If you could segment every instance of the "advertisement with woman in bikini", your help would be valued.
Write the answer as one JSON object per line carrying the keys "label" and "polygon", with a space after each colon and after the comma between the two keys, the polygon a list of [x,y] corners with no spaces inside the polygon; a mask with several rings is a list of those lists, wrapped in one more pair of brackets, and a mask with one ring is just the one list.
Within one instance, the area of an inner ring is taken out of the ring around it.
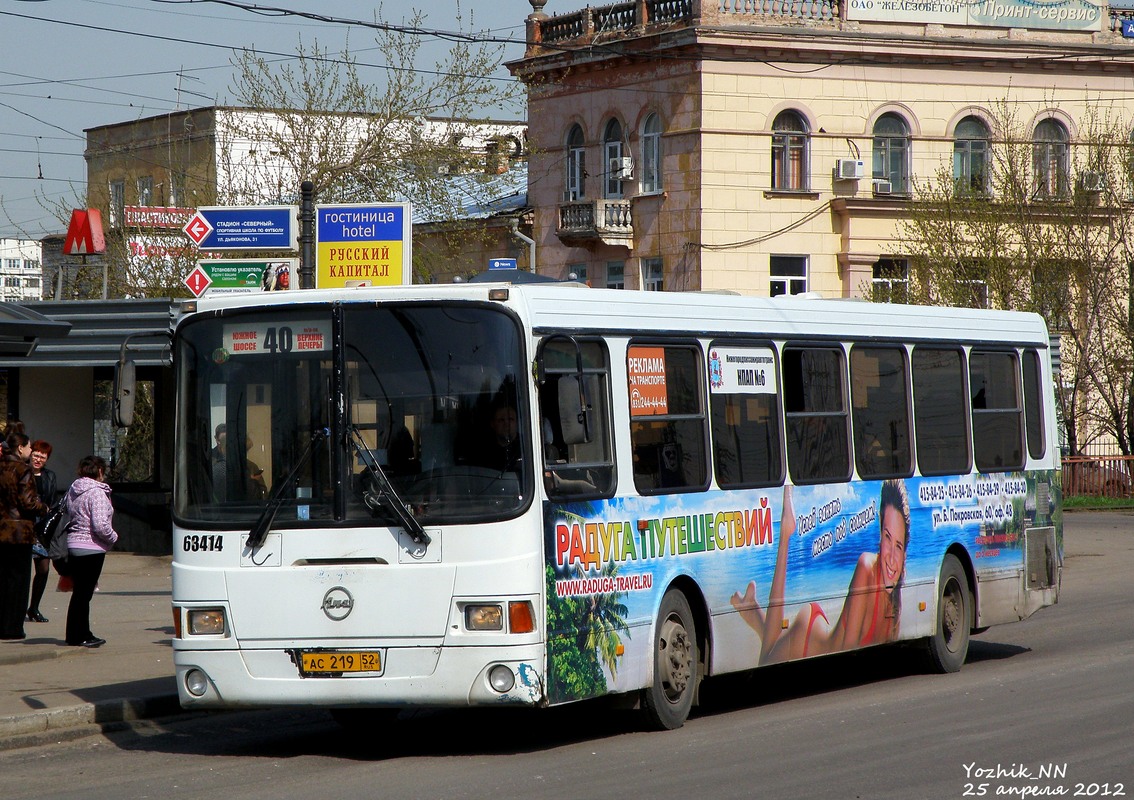
{"label": "advertisement with woman in bikini", "polygon": [[712,674],[931,635],[937,600],[936,583],[947,549],[960,546],[981,578],[1023,574],[1026,528],[1054,526],[1058,551],[1062,552],[1061,519],[1052,519],[1059,477],[1048,473],[1019,472],[887,480],[613,499],[545,506],[549,699],[557,702],[640,688],[650,673],[654,647],[650,634],[662,594],[677,580],[703,604],[710,631]]}

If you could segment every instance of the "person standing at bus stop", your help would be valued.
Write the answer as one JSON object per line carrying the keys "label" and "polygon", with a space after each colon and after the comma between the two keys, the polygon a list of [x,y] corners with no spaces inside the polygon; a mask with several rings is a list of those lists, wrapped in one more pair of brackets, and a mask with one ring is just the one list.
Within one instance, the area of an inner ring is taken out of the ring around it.
{"label": "person standing at bus stop", "polygon": [[0,639],[15,640],[25,639],[24,623],[28,602],[32,561],[32,546],[35,540],[34,519],[47,512],[47,507],[38,496],[33,474],[28,462],[32,450],[29,438],[24,433],[12,431],[4,440],[3,457],[0,461]]}
{"label": "person standing at bus stop", "polygon": [[91,454],[81,460],[77,472],[78,476],[69,489],[66,503],[71,518],[66,530],[68,541],[68,565],[73,582],[73,590],[68,609],[66,625],[66,641],[68,645],[92,648],[105,644],[105,640],[94,635],[90,628],[90,604],[104,564],[106,554],[119,538],[112,525],[113,509],[110,499],[111,489],[105,482],[107,466],[105,460]]}
{"label": "person standing at bus stop", "polygon": [[796,527],[790,486],[785,486],[777,556],[767,608],[763,610],[755,599],[755,582],[749,582],[744,595],[734,593],[731,602],[748,625],[754,629],[761,639],[760,664],[774,663],[892,641],[897,638],[901,611],[901,590],[904,580],[910,521],[909,500],[902,480],[887,480],[882,483],[879,506],[879,552],[861,554],[854,569],[840,615],[832,626],[820,605],[814,601],[803,607],[787,626],[783,624],[788,548]]}
{"label": "person standing at bus stop", "polygon": [[[30,462],[39,498],[49,509],[55,501],[57,490],[56,474],[45,466],[53,449],[51,444],[44,440],[37,440],[32,443],[32,450]],[[48,581],[51,561],[47,551],[41,543],[37,542],[33,544],[33,573],[30,601],[28,605],[27,616],[29,622],[45,623],[49,621],[41,612],[39,606]],[[36,517],[38,522],[43,517]]]}

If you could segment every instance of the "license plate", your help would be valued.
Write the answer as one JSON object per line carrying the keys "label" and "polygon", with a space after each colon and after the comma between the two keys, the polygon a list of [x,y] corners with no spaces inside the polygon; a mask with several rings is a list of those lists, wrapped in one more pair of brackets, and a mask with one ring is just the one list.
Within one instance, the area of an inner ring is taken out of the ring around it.
{"label": "license plate", "polygon": [[382,669],[382,653],[378,651],[313,651],[315,652],[300,652],[300,673],[309,676],[335,676],[352,673],[380,673]]}

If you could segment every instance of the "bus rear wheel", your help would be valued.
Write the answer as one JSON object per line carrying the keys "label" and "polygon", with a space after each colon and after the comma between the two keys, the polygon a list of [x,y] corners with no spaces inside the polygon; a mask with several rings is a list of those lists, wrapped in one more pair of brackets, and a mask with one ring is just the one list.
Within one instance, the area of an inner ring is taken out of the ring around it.
{"label": "bus rear wheel", "polygon": [[695,622],[688,601],[680,591],[672,589],[663,596],[659,610],[655,633],[653,681],[643,692],[643,707],[650,726],[660,730],[673,730],[683,725],[691,709],[696,692],[698,677],[698,651]]}
{"label": "bus rear wheel", "polygon": [[973,605],[965,572],[959,560],[953,554],[947,554],[943,561],[940,573],[936,631],[927,641],[927,650],[929,665],[932,671],[940,673],[959,672],[967,657],[973,620]]}

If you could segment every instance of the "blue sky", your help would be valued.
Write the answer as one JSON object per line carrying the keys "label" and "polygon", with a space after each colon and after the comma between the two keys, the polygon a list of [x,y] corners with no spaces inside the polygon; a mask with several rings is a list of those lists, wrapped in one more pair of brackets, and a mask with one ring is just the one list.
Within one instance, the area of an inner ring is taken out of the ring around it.
{"label": "blue sky", "polygon": [[[230,102],[233,49],[247,47],[281,59],[294,53],[299,40],[339,51],[347,43],[362,62],[374,39],[363,29],[338,22],[256,14],[220,3],[197,0],[0,0],[0,238],[37,238],[65,227],[41,207],[40,198],[77,207],[85,194],[84,129],[163,113],[182,108]],[[332,18],[401,23],[417,8],[426,10],[425,28],[455,31],[459,9],[464,28],[520,41],[524,40],[524,19],[532,10],[528,0],[387,0],[380,5],[352,0],[250,0],[243,4],[315,12]],[[545,14],[573,12],[586,4],[581,0],[550,0]],[[428,70],[444,49],[436,44],[422,47],[427,63],[416,65]],[[522,44],[506,45],[507,60],[522,56]]]}

